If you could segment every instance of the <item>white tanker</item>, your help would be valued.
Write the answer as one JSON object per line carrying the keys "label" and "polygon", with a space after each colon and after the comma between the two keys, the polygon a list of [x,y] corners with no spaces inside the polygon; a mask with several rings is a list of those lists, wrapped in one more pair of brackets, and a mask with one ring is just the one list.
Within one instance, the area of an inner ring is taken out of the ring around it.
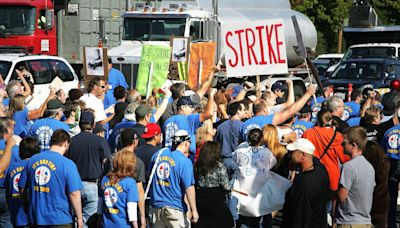
{"label": "white tanker", "polygon": [[124,20],[123,25],[123,31],[121,45],[110,50],[108,55],[112,57],[115,68],[120,68],[131,82],[131,86],[134,86],[136,77],[137,67],[140,61],[141,51],[143,44],[162,44],[169,45],[171,35],[188,37],[191,36],[193,42],[200,41],[214,41],[218,43],[217,59],[223,58],[223,43],[221,43],[221,25],[231,23],[242,23],[248,21],[253,21],[271,19],[284,19],[288,64],[288,66],[293,68],[304,61],[296,55],[297,40],[291,16],[296,15],[302,35],[305,47],[310,51],[314,51],[317,44],[317,33],[315,27],[308,17],[290,8],[289,0],[177,0],[173,1],[165,0],[161,2],[152,2],[152,7],[144,7],[144,4],[134,4],[134,11],[128,11],[122,16]]}

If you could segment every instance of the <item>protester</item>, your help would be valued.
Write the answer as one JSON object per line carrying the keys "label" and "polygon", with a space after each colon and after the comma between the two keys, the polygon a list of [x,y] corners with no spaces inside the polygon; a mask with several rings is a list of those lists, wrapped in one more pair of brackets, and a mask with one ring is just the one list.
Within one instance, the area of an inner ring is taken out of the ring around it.
{"label": "protester", "polygon": [[[72,227],[72,223],[76,220],[79,228],[83,228],[83,223],[81,199],[81,195],[80,191],[83,186],[76,165],[70,160],[63,156],[67,151],[70,144],[70,136],[65,130],[56,130],[53,134],[50,141],[50,150],[42,152],[31,157],[27,163],[22,174],[18,185],[21,193],[27,195],[28,213],[28,220],[30,225],[37,226],[46,226],[63,225],[66,227]],[[71,206],[73,209],[74,217],[70,210]]]}
{"label": "protester", "polygon": [[375,172],[372,166],[363,155],[367,142],[367,136],[365,130],[361,127],[353,127],[346,129],[343,133],[344,138],[343,145],[345,153],[351,155],[351,160],[343,164],[340,180],[340,186],[337,192],[337,198],[339,202],[336,219],[337,227],[342,228],[348,227],[348,225],[362,227],[372,227],[371,216],[370,214],[373,200],[373,193],[375,185]]}
{"label": "protester", "polygon": [[213,127],[213,124],[211,119],[209,119],[204,121],[201,127],[197,128],[196,133],[196,151],[194,159],[195,163],[196,162],[199,156],[201,150],[203,146],[206,142],[213,141],[216,131]]}
{"label": "protester", "polygon": [[327,107],[331,113],[333,118],[335,121],[337,125],[336,130],[341,133],[346,129],[350,126],[344,121],[340,118],[343,116],[344,110],[344,103],[342,98],[336,95],[331,97],[327,100]]}
{"label": "protester", "polygon": [[210,141],[204,144],[200,152],[199,157],[194,167],[194,171],[196,182],[196,203],[199,215],[199,219],[197,223],[192,224],[192,227],[221,227],[232,228],[234,223],[232,216],[225,202],[226,194],[231,191],[232,185],[229,180],[227,170],[221,161],[220,153],[220,146],[218,142]]}
{"label": "protester", "polygon": [[117,103],[117,101],[115,97],[114,96],[114,90],[119,86],[121,86],[126,89],[129,87],[122,72],[114,68],[113,69],[112,60],[110,56],[108,59],[108,70],[108,79],[107,83],[108,85],[106,89],[104,100],[104,107],[107,108]]}
{"label": "protester", "polygon": [[306,228],[317,227],[321,228],[328,227],[326,211],[327,203],[330,198],[328,173],[325,168],[314,155],[316,149],[311,141],[302,138],[286,146],[291,155],[292,162],[300,169],[300,173],[296,175],[292,185],[286,193],[285,202],[283,209],[283,216],[281,228]]}
{"label": "protester", "polygon": [[99,211],[102,216],[102,223],[103,227],[131,227],[138,228],[137,217],[137,204],[139,200],[137,186],[134,178],[135,172],[135,168],[134,170],[136,160],[134,154],[128,150],[122,150],[117,152],[113,161],[113,170],[106,175],[101,181],[100,202],[100,206]]}
{"label": "protester", "polygon": [[360,103],[361,103],[363,97],[362,95],[362,91],[358,89],[359,90],[354,90],[351,94],[351,101],[344,103],[345,107],[344,108],[343,114],[341,119],[344,121],[346,121],[352,118],[359,117],[360,115],[361,107]]}
{"label": "protester", "polygon": [[311,121],[311,110],[310,106],[306,104],[303,107],[299,112],[297,115],[297,119],[294,122],[292,126],[293,131],[296,132],[297,136],[297,138],[301,138],[305,131],[313,127],[315,125],[309,121]]}
{"label": "protester", "polygon": [[78,123],[80,118],[81,112],[81,110],[78,102],[71,101],[67,101],[64,106],[63,111],[65,119],[64,122],[65,123],[69,126],[69,128],[68,132],[70,135],[72,137],[76,135],[81,131]]}

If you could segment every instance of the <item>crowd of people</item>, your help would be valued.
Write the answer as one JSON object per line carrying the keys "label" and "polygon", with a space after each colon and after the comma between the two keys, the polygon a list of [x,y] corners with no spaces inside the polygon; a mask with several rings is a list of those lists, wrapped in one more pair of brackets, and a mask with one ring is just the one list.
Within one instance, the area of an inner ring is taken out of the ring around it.
{"label": "crowd of people", "polygon": [[279,81],[262,89],[260,83],[247,83],[230,88],[211,88],[214,70],[210,70],[210,77],[194,92],[181,82],[160,93],[157,88],[147,100],[127,84],[122,73],[113,68],[110,60],[108,81],[96,77],[89,81],[85,90],[73,89],[68,92],[52,89],[44,103],[38,108],[28,106],[35,86],[18,71],[18,80],[9,81],[4,91],[0,89],[0,227],[228,227],[272,227],[275,216],[280,213],[282,228],[321,228],[330,226],[339,228],[396,227],[397,202],[399,178],[399,161],[400,129],[398,113],[400,104],[400,92],[395,89],[383,95],[372,89],[354,90],[347,101],[333,93],[329,85],[323,88],[324,93],[316,98],[316,88],[310,84],[302,94],[295,94],[292,80]]}

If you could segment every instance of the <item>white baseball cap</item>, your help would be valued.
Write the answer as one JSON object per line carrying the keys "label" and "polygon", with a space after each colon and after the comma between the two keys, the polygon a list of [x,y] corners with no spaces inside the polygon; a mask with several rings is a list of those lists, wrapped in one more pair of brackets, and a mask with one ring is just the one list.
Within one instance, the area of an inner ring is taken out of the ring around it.
{"label": "white baseball cap", "polygon": [[298,150],[308,154],[314,155],[315,147],[309,140],[304,138],[301,138],[296,141],[292,143],[291,143],[286,146],[287,150],[292,151]]}

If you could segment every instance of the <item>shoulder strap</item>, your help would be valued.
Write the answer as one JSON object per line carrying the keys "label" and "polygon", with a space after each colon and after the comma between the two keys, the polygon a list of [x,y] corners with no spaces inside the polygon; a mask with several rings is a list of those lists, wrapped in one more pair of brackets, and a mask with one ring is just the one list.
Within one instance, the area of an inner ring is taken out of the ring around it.
{"label": "shoulder strap", "polygon": [[[334,134],[332,138],[328,144],[325,148],[324,152],[323,153],[320,157],[319,159],[321,160],[328,151],[334,140],[336,136],[337,131],[336,130],[335,128],[334,133]],[[318,133],[316,132],[321,141],[322,141]]]}
{"label": "shoulder strap", "polygon": [[153,177],[154,176],[158,161],[159,161],[160,156],[162,153],[166,148],[162,148],[164,149],[161,149],[158,153],[152,169],[149,178],[146,190],[144,195],[144,199],[147,199],[148,192],[149,192]]}

